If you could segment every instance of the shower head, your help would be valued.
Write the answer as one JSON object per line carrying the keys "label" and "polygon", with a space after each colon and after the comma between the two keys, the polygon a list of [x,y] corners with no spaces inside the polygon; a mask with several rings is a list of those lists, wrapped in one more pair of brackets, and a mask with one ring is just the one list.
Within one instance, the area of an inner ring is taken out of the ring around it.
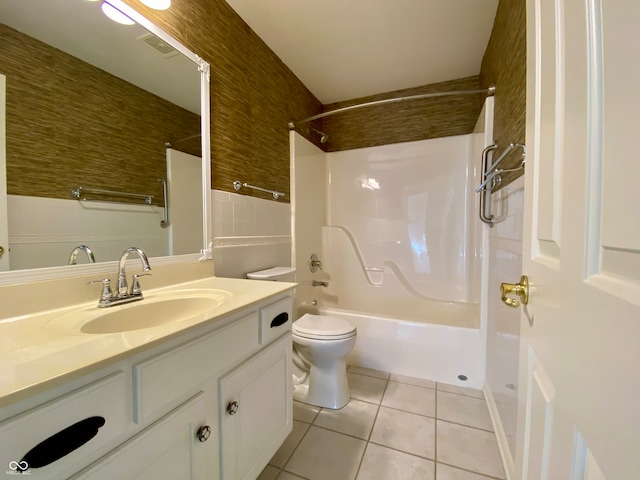
{"label": "shower head", "polygon": [[323,144],[327,142],[329,137],[328,134],[325,133],[314,128],[310,128],[308,132],[312,132],[316,133],[321,136],[320,141],[321,144]]}

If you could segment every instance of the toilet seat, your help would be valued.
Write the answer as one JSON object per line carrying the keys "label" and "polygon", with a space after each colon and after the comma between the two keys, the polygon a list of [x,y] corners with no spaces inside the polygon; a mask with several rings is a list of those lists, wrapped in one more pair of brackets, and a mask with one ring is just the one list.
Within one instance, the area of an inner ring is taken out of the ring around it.
{"label": "toilet seat", "polygon": [[356,336],[357,331],[355,325],[348,321],[343,319],[331,316],[305,314],[292,325],[292,334],[304,338],[319,340],[338,340],[350,338]]}

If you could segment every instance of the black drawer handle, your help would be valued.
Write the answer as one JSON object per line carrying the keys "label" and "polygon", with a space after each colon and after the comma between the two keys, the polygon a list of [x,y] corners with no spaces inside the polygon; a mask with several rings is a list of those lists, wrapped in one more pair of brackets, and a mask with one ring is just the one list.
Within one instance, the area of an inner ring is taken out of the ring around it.
{"label": "black drawer handle", "polygon": [[26,463],[26,469],[43,467],[52,463],[67,455],[80,447],[89,441],[98,434],[98,431],[106,422],[104,418],[99,416],[93,416],[80,421],[54,434],[31,449],[23,458],[19,463],[19,468]]}
{"label": "black drawer handle", "polygon": [[288,321],[290,315],[286,312],[284,312],[279,314],[271,321],[270,327],[272,328],[280,326],[284,324]]}

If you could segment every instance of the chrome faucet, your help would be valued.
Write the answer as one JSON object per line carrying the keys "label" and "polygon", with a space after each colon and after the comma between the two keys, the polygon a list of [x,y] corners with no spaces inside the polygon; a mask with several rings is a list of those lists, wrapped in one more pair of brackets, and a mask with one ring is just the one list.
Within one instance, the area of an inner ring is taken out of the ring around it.
{"label": "chrome faucet", "polygon": [[88,246],[84,245],[79,245],[73,249],[71,253],[69,258],[68,265],[75,265],[77,262],[77,256],[80,251],[84,251],[88,258],[90,263],[95,263],[95,257],[92,251]]}
{"label": "chrome faucet", "polygon": [[325,281],[321,281],[313,280],[312,282],[312,286],[315,287],[319,286],[324,287],[328,287],[329,285],[329,283]]}
{"label": "chrome faucet", "polygon": [[125,269],[127,259],[130,253],[136,253],[141,259],[143,270],[145,272],[151,270],[146,254],[139,248],[135,247],[128,247],[122,254],[119,261],[119,270],[118,279],[117,298],[125,298],[128,296],[135,295],[135,290],[137,289],[140,296],[139,285],[136,285],[138,275],[133,280],[132,288],[130,292],[126,289],[128,288]]}
{"label": "chrome faucet", "polygon": [[111,289],[109,278],[87,282],[87,286],[94,283],[102,283],[103,287],[98,306],[102,308],[135,301],[142,300],[143,296],[138,279],[141,276],[152,275],[147,273],[133,275],[131,288],[129,291],[128,287],[125,268],[127,259],[130,253],[135,253],[140,257],[144,273],[151,270],[147,256],[140,248],[134,247],[128,247],[122,254],[119,261],[118,280],[117,292],[113,293]]}

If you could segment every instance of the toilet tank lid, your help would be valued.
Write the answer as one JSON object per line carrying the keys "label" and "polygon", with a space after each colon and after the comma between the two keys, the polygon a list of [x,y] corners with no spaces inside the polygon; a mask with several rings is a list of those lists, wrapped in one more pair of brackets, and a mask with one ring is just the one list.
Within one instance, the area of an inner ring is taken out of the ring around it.
{"label": "toilet tank lid", "polygon": [[296,269],[293,267],[275,267],[259,271],[247,273],[247,278],[251,279],[268,280],[272,280],[277,279],[295,272]]}

